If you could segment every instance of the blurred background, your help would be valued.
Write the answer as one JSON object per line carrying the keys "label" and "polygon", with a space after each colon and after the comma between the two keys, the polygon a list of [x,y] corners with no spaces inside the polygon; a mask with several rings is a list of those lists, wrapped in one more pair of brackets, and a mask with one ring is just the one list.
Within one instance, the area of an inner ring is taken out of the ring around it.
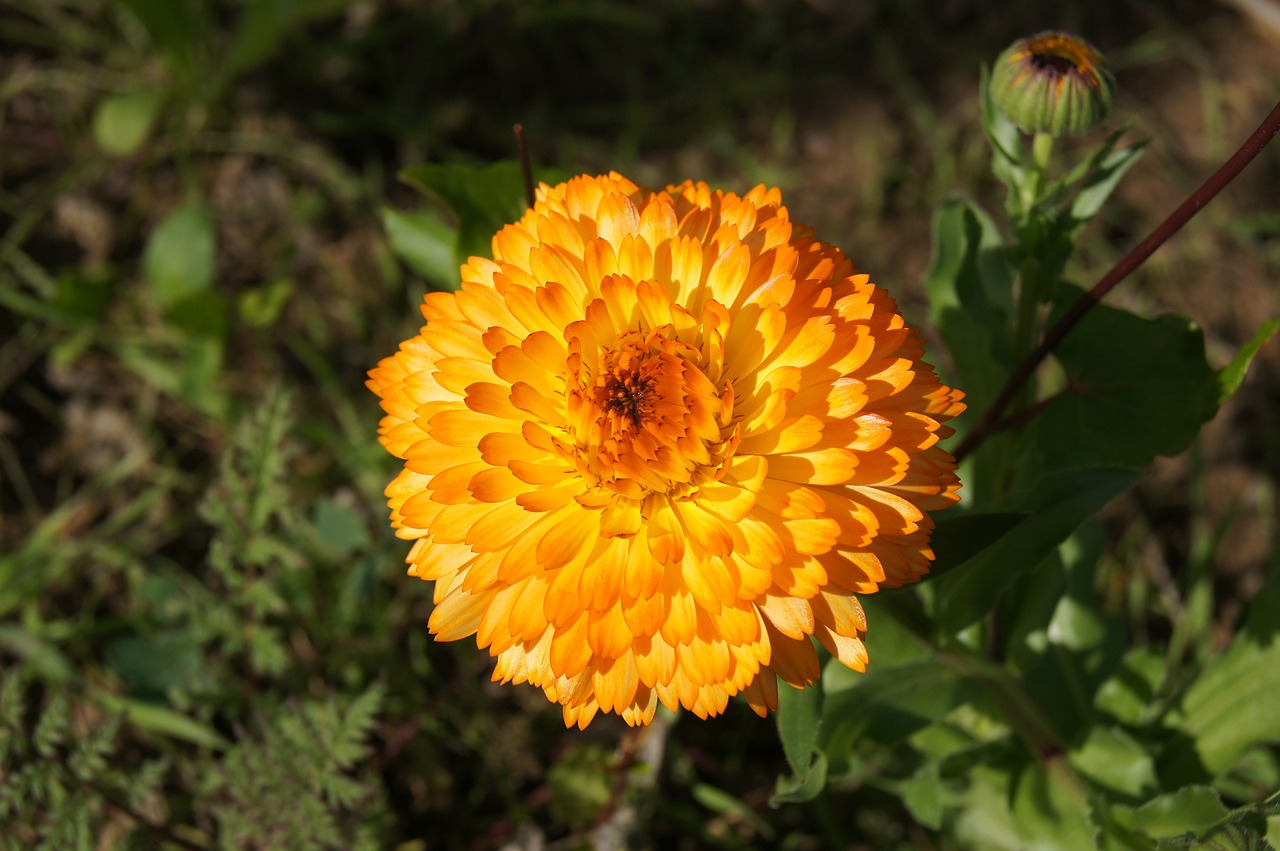
{"label": "blurred background", "polygon": [[[395,468],[375,442],[378,408],[363,374],[419,326],[418,303],[439,260],[403,226],[448,227],[447,212],[396,179],[399,170],[423,163],[486,163],[515,156],[512,124],[523,122],[535,166],[570,173],[616,170],[652,187],[694,178],[740,192],[762,182],[780,186],[794,219],[811,224],[920,319],[933,208],[957,192],[1001,206],[978,116],[978,72],[1014,39],[1053,26],[1087,37],[1110,58],[1120,86],[1109,126],[1152,144],[1087,237],[1070,274],[1086,287],[1192,191],[1255,127],[1280,94],[1280,3],[1122,0],[996,4],[967,0],[694,0],[547,0],[0,0],[0,644],[10,736],[59,711],[65,735],[50,739],[48,762],[70,762],[80,742],[129,710],[102,745],[102,771],[58,779],[100,847],[239,847],[576,848],[625,815],[641,824],[639,848],[940,848],[868,771],[806,804],[770,809],[776,776],[787,771],[773,724],[738,704],[712,723],[683,715],[658,735],[647,780],[629,770],[630,750],[646,746],[613,717],[571,733],[537,689],[489,686],[487,653],[427,639],[430,585],[404,577],[405,545],[388,532],[382,490]],[[1115,559],[1158,591],[1192,560],[1210,558],[1217,587],[1214,640],[1222,641],[1276,554],[1280,437],[1280,351],[1274,344],[1256,360],[1249,381],[1184,458],[1162,460],[1138,489],[1107,510]],[[1220,367],[1266,316],[1280,315],[1280,153],[1271,149],[1112,298],[1144,313],[1182,312],[1206,328],[1211,363]],[[55,824],[54,805],[22,827],[30,838]],[[289,839],[307,821],[311,845]]]}

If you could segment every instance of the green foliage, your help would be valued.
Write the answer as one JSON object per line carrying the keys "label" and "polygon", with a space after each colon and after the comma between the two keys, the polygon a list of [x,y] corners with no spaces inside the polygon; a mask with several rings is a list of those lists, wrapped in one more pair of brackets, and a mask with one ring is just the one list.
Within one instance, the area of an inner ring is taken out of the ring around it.
{"label": "green foliage", "polygon": [[[780,181],[790,202],[881,282],[904,284],[896,258],[933,214],[933,258],[925,278],[931,355],[967,394],[962,440],[1014,368],[1136,221],[1165,213],[1144,189],[1109,202],[1144,150],[1128,130],[1076,146],[1038,147],[988,108],[982,131],[964,103],[941,105],[932,92],[972,74],[971,55],[987,34],[929,33],[908,3],[829,11],[826,4],[555,3],[305,0],[11,0],[0,28],[3,187],[0,192],[0,849],[582,847],[625,816],[657,848],[1262,848],[1280,845],[1276,574],[1218,572],[1241,526],[1274,549],[1274,488],[1265,474],[1240,489],[1227,519],[1208,522],[1203,499],[1138,481],[1157,455],[1176,455],[1264,363],[1280,322],[1259,315],[1257,334],[1232,357],[1218,316],[1162,313],[1179,282],[1093,310],[1013,404],[1011,418],[963,464],[964,505],[936,516],[934,578],[867,599],[869,672],[827,663],[818,689],[783,691],[776,729],[737,706],[711,724],[669,717],[637,734],[599,718],[586,733],[568,731],[535,689],[491,687],[485,654],[429,641],[430,584],[403,578],[404,543],[387,532],[381,492],[391,468],[375,441],[376,405],[361,386],[366,370],[416,323],[421,289],[457,286],[459,265],[526,209],[524,180],[510,156],[512,120],[527,124],[538,180],[616,168],[653,184],[694,176],[738,188]],[[1265,176],[1221,196],[1252,190],[1258,210],[1227,217],[1232,276],[1273,271],[1276,228]],[[1231,419],[1232,458],[1264,471],[1276,459],[1268,406]],[[796,112],[818,81],[852,80],[871,69],[818,129]],[[1179,182],[1191,162],[1164,143],[1141,179]],[[941,195],[959,181],[979,199],[1003,190],[1003,209]],[[974,175],[985,129],[995,183]],[[1204,240],[1218,252],[1195,268],[1223,266],[1222,234]],[[1134,47],[1128,68],[1163,38],[1158,32]],[[1224,141],[1208,119],[1205,146]]]}
{"label": "green foliage", "polygon": [[159,224],[149,240],[143,259],[144,271],[157,301],[166,308],[174,308],[183,302],[209,290],[214,281],[216,244],[213,224],[206,210],[198,205],[190,205],[176,211]]}
{"label": "green foliage", "polygon": [[547,780],[551,793],[551,812],[558,820],[575,827],[586,827],[597,821],[601,813],[610,801],[612,780],[610,769],[614,759],[610,752],[597,745],[573,746],[549,771]]}
{"label": "green foliage", "polygon": [[123,155],[131,153],[143,143],[151,129],[162,101],[158,93],[145,91],[109,97],[100,103],[95,114],[93,128],[96,141],[108,154]]}
{"label": "green foliage", "polygon": [[[127,812],[131,801],[139,801],[157,793],[164,765],[156,761],[135,774],[119,762],[121,716],[103,716],[99,710],[60,692],[41,700],[26,671],[17,667],[0,676],[0,823],[5,826],[0,849],[93,849],[103,826]],[[122,829],[121,841],[136,842],[146,834],[140,826],[134,825]]]}
{"label": "green foliage", "polygon": [[[1232,770],[1280,739],[1275,625],[1280,622],[1275,569],[1228,650],[1187,672],[1182,656],[1192,615],[1176,621],[1170,646],[1133,646],[1129,621],[1099,596],[1107,540],[1092,517],[1134,484],[1157,456],[1181,453],[1242,382],[1243,372],[1276,327],[1269,320],[1221,373],[1208,366],[1201,330],[1182,316],[1148,319],[1116,307],[1095,304],[1015,401],[1014,413],[966,464],[967,505],[938,519],[935,575],[916,590],[882,593],[868,602],[870,671],[856,675],[834,660],[826,663],[822,709],[781,700],[778,725],[793,774],[804,777],[795,755],[817,743],[823,781],[836,784],[873,778],[888,786],[917,821],[963,848],[1064,848],[1264,847],[1267,808],[1252,804],[1230,814],[1219,789],[1251,795],[1257,787],[1232,781]],[[972,201],[949,200],[935,214],[933,259],[925,280],[935,327],[950,349],[958,386],[966,388],[972,413],[988,407],[1018,363],[1069,305],[1087,296],[1064,279],[1076,241],[1141,153],[1142,145],[1120,148],[1118,132],[1056,174],[1046,138],[1029,147],[1010,123],[992,109],[984,90],[984,115],[996,176],[1007,188],[1005,227]],[[821,791],[811,783],[788,800],[809,800]],[[1191,576],[1188,595],[1203,584]],[[975,422],[962,417],[961,434]]]}
{"label": "green foliage", "polygon": [[366,757],[365,741],[384,700],[384,688],[377,683],[343,708],[333,701],[308,701],[300,706],[278,706],[256,736],[242,740],[200,784],[200,795],[221,827],[222,841],[229,847],[252,849],[378,849],[376,829],[383,816],[380,803],[372,799],[371,786],[348,776],[347,772]]}

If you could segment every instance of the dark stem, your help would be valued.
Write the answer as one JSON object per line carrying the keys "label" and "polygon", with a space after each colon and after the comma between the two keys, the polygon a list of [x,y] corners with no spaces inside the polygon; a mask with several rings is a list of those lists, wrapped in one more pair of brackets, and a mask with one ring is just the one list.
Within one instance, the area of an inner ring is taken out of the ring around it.
{"label": "dark stem", "polygon": [[1062,341],[1078,322],[1116,286],[1180,229],[1247,166],[1280,130],[1280,103],[1277,104],[1261,124],[1232,157],[1225,163],[1154,230],[1109,270],[1090,291],[1071,306],[1045,335],[1040,344],[1017,366],[996,398],[954,454],[957,462],[966,457],[996,431],[1004,412],[1040,364]]}
{"label": "dark stem", "polygon": [[1072,394],[1079,395],[1085,393],[1085,385],[1072,379],[1068,379],[1068,385],[1065,389],[1035,403],[1020,411],[993,424],[989,431],[993,434],[1015,429],[1031,421],[1059,398],[1065,395]]}
{"label": "dark stem", "polygon": [[515,135],[521,169],[523,177],[527,203],[532,208],[535,203],[535,187],[530,157],[526,142],[523,125],[518,123],[512,128]]}

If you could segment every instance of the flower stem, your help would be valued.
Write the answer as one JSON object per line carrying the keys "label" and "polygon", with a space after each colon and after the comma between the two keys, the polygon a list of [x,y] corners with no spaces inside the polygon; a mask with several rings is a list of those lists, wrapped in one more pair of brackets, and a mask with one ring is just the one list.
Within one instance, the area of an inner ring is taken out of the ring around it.
{"label": "flower stem", "polygon": [[1108,271],[1089,292],[1072,305],[1050,329],[1036,348],[1020,362],[990,406],[954,454],[957,462],[975,451],[993,432],[1007,407],[1043,360],[1055,349],[1082,318],[1111,290],[1147,259],[1242,171],[1280,130],[1280,103],[1279,102],[1234,155],[1229,159],[1156,228]]}
{"label": "flower stem", "polygon": [[1050,133],[1038,132],[1033,136],[1032,150],[1033,163],[1042,176],[1047,173],[1052,154],[1054,143],[1054,138]]}
{"label": "flower stem", "polygon": [[535,188],[530,157],[522,124],[517,123],[512,127],[515,136],[528,206],[533,207],[536,200]]}

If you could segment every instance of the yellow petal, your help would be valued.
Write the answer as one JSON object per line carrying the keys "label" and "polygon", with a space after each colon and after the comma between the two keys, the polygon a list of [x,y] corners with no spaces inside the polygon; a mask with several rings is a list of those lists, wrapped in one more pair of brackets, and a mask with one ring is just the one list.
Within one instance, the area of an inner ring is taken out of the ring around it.
{"label": "yellow petal", "polygon": [[591,661],[591,650],[587,640],[588,618],[584,613],[566,629],[557,628],[551,641],[550,667],[557,676],[572,676],[582,673]]}
{"label": "yellow petal", "polygon": [[813,611],[806,600],[787,596],[778,596],[770,594],[756,601],[756,605],[763,613],[773,628],[783,635],[793,639],[802,639],[813,632],[814,626]]}

